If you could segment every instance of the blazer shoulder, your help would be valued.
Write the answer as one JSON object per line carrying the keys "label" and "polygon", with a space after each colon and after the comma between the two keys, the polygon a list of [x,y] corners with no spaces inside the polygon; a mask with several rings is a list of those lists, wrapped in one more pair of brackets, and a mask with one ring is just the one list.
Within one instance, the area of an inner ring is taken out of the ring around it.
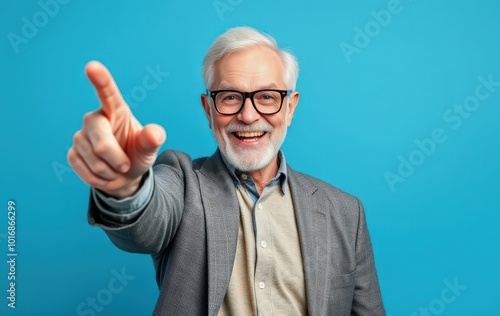
{"label": "blazer shoulder", "polygon": [[313,195],[319,195],[323,196],[327,199],[336,204],[344,205],[352,207],[360,207],[361,203],[359,199],[355,196],[325,181],[310,175],[299,172],[289,168],[291,177],[291,180],[307,187],[313,192]]}
{"label": "blazer shoulder", "polygon": [[357,202],[360,200],[356,196],[341,189],[325,181],[307,174],[300,172],[290,168],[288,168],[290,174],[294,180],[301,183],[306,185],[312,189],[315,189],[324,193],[331,194],[348,200],[352,200],[353,202]]}

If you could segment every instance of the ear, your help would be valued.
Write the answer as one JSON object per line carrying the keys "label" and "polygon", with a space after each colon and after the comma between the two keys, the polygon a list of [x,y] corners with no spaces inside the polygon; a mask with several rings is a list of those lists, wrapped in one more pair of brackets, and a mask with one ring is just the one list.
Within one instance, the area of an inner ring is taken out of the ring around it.
{"label": "ear", "polygon": [[200,100],[205,112],[207,118],[209,123],[209,127],[211,128],[211,113],[209,96],[208,96],[205,94],[201,94]]}
{"label": "ear", "polygon": [[291,124],[293,118],[294,112],[298,104],[299,100],[299,92],[295,91],[289,96],[290,99],[288,107],[288,111],[286,119],[287,126],[288,128]]}

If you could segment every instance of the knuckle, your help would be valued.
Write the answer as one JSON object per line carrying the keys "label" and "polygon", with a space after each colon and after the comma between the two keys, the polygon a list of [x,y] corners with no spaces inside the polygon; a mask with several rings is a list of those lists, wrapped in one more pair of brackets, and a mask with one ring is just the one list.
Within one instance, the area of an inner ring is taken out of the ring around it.
{"label": "knuckle", "polygon": [[83,137],[82,136],[82,131],[80,130],[76,132],[75,132],[73,136],[73,143],[75,143],[75,144],[79,142],[80,142]]}
{"label": "knuckle", "polygon": [[101,131],[97,128],[93,128],[87,132],[89,137],[91,141],[96,142],[101,140],[103,135]]}
{"label": "knuckle", "polygon": [[88,125],[92,123],[95,117],[95,112],[87,112],[83,117],[83,121],[84,125]]}
{"label": "knuckle", "polygon": [[107,142],[103,141],[100,141],[94,145],[94,151],[96,155],[101,157],[107,153],[109,152],[110,148],[109,144]]}
{"label": "knuckle", "polygon": [[98,161],[93,164],[91,170],[92,168],[93,173],[100,175],[106,173],[108,168],[103,162],[99,161]]}
{"label": "knuckle", "polygon": [[67,159],[71,166],[73,167],[77,161],[78,160],[77,153],[76,155],[75,151],[73,147],[69,149],[67,155]]}
{"label": "knuckle", "polygon": [[92,149],[88,142],[80,142],[76,144],[76,149],[78,152],[82,157],[86,157],[92,154]]}

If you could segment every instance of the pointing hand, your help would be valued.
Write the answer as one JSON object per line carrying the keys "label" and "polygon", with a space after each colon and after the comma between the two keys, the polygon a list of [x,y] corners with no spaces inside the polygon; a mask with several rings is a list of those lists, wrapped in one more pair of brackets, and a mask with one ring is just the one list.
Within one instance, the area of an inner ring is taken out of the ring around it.
{"label": "pointing hand", "polygon": [[142,177],[154,163],[159,149],[166,139],[166,132],[160,125],[150,124],[143,127],[133,115],[129,107],[124,100],[112,76],[105,66],[98,62],[93,61],[88,63],[85,69],[86,74],[96,90],[101,106],[98,110],[85,114],[82,129],[75,133],[72,146],[68,152],[68,161],[74,170],[84,182],[114,197],[121,198],[131,196],[137,191]]}

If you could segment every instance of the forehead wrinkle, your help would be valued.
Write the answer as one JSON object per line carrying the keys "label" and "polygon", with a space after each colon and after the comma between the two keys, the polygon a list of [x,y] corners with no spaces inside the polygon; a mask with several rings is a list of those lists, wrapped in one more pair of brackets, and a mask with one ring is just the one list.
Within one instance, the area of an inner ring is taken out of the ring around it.
{"label": "forehead wrinkle", "polygon": [[[235,90],[245,92],[249,92],[258,90],[271,89],[279,89],[277,84],[272,82],[265,84],[255,84],[251,83],[250,86],[244,85],[246,84],[241,84],[241,82],[231,83],[227,81],[223,80],[219,85],[218,90]],[[242,87],[247,87],[247,89],[242,89]]]}

